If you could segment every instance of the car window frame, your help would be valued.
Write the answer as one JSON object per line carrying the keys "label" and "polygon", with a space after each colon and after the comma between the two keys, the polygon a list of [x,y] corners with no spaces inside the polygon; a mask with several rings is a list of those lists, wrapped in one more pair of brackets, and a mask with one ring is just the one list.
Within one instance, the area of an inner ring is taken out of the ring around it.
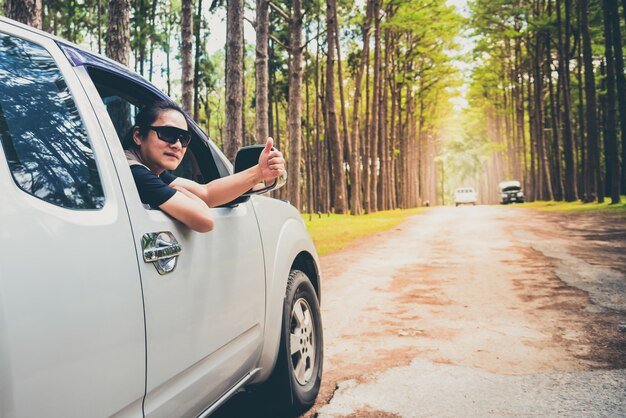
{"label": "car window frame", "polygon": [[[117,96],[137,107],[137,103],[145,103],[157,100],[173,100],[151,84],[148,89],[145,81],[141,82],[130,77],[127,74],[93,64],[84,64],[83,66],[95,88],[100,93],[100,86],[107,84],[105,88],[121,93]],[[187,152],[191,152],[199,166],[206,183],[231,174],[233,170],[225,162],[222,154],[199,126],[186,114],[190,130],[192,134],[192,141]],[[111,80],[119,80],[126,88],[110,87]],[[118,140],[122,145],[123,138],[118,135]],[[100,95],[97,100],[102,100]]]}

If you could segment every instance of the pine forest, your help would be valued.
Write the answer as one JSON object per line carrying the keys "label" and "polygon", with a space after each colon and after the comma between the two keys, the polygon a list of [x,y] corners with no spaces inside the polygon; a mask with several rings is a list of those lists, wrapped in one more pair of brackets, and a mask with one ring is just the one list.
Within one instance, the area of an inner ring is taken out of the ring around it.
{"label": "pine forest", "polygon": [[53,34],[129,66],[181,104],[231,160],[240,146],[263,142],[270,135],[287,160],[287,185],[274,194],[305,212],[365,214],[388,209],[450,204],[455,187],[475,187],[481,203],[498,203],[500,181],[520,180],[529,201],[544,200],[618,203],[626,191],[626,81],[624,63],[626,36],[626,0],[393,0],[255,0],[7,0],[0,0],[0,13]]}

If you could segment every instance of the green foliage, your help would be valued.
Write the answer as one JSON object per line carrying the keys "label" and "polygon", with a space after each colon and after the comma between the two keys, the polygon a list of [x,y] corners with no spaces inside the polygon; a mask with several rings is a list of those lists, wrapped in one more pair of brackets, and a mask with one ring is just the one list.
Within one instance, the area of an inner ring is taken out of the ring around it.
{"label": "green foliage", "polygon": [[358,240],[376,233],[383,232],[392,228],[403,221],[409,216],[416,215],[424,212],[428,209],[422,208],[403,210],[383,211],[372,214],[360,216],[329,214],[302,214],[303,218],[316,247],[317,251],[320,256],[337,251]]}

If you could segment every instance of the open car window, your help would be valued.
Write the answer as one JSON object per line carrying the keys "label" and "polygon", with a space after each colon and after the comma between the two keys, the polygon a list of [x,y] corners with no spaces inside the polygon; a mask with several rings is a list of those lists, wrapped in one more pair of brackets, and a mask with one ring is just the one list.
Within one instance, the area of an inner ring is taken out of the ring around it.
{"label": "open car window", "polygon": [[[141,107],[158,100],[168,99],[164,96],[159,96],[154,92],[127,78],[95,67],[89,67],[88,72],[102,99],[117,133],[119,139],[123,145],[134,123],[135,116]],[[177,176],[189,179],[203,184],[229,174],[229,169],[225,166],[223,161],[214,154],[218,151],[213,150],[204,133],[200,131],[198,127],[190,124],[190,130],[192,138],[187,151],[180,165],[173,173]]]}

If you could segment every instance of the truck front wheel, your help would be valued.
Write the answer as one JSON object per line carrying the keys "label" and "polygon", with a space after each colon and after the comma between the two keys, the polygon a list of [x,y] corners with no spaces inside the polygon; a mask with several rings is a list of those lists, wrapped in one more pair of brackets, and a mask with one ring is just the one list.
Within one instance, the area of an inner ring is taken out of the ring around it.
{"label": "truck front wheel", "polygon": [[287,415],[298,415],[312,407],[320,389],[323,364],[323,338],[322,325],[318,298],[309,278],[305,273],[299,270],[292,270],[289,277],[283,309],[283,318],[280,347],[276,366],[271,381],[279,402],[278,407]]}

